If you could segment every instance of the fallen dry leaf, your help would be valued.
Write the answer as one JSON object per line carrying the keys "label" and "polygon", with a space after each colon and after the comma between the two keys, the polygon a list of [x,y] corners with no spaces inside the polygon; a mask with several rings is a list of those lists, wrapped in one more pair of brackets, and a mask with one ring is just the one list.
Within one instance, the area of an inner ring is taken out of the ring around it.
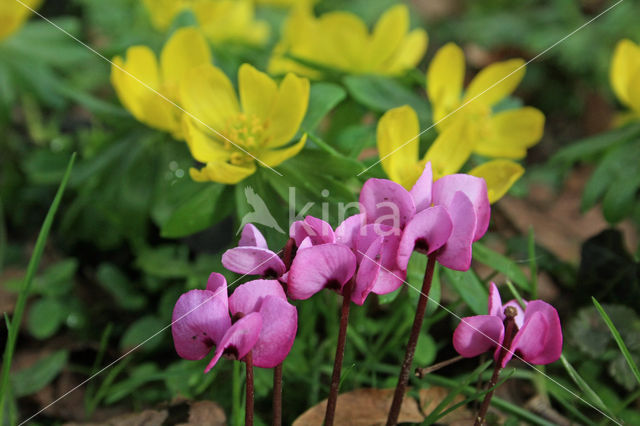
{"label": "fallen dry leaf", "polygon": [[145,410],[139,413],[135,413],[120,415],[104,422],[94,423],[65,423],[64,426],[162,426],[168,416],[168,412],[166,409],[160,410],[150,410]]}
{"label": "fallen dry leaf", "polygon": [[[339,395],[336,409],[335,424],[350,426],[372,426],[385,424],[390,406],[393,398],[394,389],[374,389],[366,388],[356,390]],[[310,408],[294,421],[293,426],[311,426],[323,424],[327,401],[325,400]],[[437,387],[432,387],[420,390],[420,397],[421,405],[426,413],[434,409],[448,394],[448,389]],[[405,396],[399,418],[399,423],[409,422],[414,423],[421,423],[425,417],[421,411],[416,400],[408,396]],[[451,412],[440,421],[444,424],[453,424],[462,421],[468,422],[472,415],[463,408]],[[461,396],[452,403],[460,402]]]}

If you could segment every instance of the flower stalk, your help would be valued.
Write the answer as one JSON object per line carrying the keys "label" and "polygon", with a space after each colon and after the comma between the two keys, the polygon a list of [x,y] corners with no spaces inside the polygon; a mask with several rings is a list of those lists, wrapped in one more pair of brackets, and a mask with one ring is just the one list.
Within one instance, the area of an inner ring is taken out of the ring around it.
{"label": "flower stalk", "polygon": [[252,351],[249,351],[245,357],[246,371],[246,397],[245,420],[245,426],[252,426],[254,419],[254,381],[253,368]]}
{"label": "flower stalk", "polygon": [[330,391],[328,398],[325,416],[324,426],[332,426],[334,422],[335,413],[340,382],[341,372],[344,355],[351,299],[351,295],[354,285],[353,278],[344,288],[341,312],[340,326],[336,351],[332,376]]}
{"label": "flower stalk", "polygon": [[397,424],[398,419],[404,396],[408,382],[409,374],[418,340],[428,300],[428,296],[430,291],[435,267],[436,256],[429,256],[426,268],[421,292],[418,303],[410,337],[408,342],[404,360],[401,369],[393,400],[387,421],[387,426],[393,426]]}
{"label": "flower stalk", "polygon": [[515,318],[517,314],[517,310],[511,306],[507,306],[504,312],[506,317],[505,322],[505,337],[498,356],[493,373],[488,385],[489,392],[486,394],[482,404],[476,417],[474,425],[479,426],[483,425],[492,397],[502,369],[502,363],[506,355],[510,350],[511,345],[514,336],[517,331],[517,327],[515,323]]}

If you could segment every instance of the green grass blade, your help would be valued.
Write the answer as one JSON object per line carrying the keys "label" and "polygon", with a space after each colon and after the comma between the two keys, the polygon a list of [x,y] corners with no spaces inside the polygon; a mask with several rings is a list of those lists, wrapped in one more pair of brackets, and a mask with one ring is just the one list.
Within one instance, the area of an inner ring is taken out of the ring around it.
{"label": "green grass blade", "polygon": [[569,362],[563,354],[560,359],[564,367],[571,378],[574,382],[580,389],[583,393],[590,401],[592,403],[600,409],[612,416],[614,416],[598,395],[579,374]]}
{"label": "green grass blade", "polygon": [[530,277],[531,295],[531,299],[534,300],[538,298],[538,288],[538,282],[537,278],[538,270],[536,255],[535,244],[535,235],[533,226],[530,226],[528,236],[528,253],[529,259]]}
{"label": "green grass blade", "polygon": [[40,230],[33,253],[29,262],[25,278],[15,306],[14,312],[8,332],[8,336],[4,354],[0,384],[0,419],[4,419],[4,412],[5,398],[9,384],[9,374],[16,342],[22,318],[33,280],[37,271],[44,249],[55,215],[60,203],[72,170],[76,155],[74,152],[71,157],[61,183]]}
{"label": "green grass blade", "polygon": [[604,321],[610,330],[624,357],[639,384],[640,384],[640,372],[629,351],[620,334],[608,315],[596,299],[592,296],[592,300],[597,310],[598,310]]}

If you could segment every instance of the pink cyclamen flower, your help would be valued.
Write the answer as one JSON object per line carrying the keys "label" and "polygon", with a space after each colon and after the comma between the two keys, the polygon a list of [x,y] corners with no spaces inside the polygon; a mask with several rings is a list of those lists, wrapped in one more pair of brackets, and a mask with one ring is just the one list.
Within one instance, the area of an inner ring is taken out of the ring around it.
{"label": "pink cyclamen flower", "polygon": [[297,309],[287,302],[286,296],[279,282],[275,280],[254,280],[240,286],[228,297],[226,280],[221,274],[211,273],[206,290],[192,290],[180,296],[174,308],[172,319],[172,333],[176,350],[180,357],[191,360],[203,359],[215,347],[214,355],[204,371],[209,371],[224,354],[233,359],[241,360],[252,350],[253,365],[258,367],[271,368],[281,363],[287,356],[293,344],[297,330]]}
{"label": "pink cyclamen flower", "polygon": [[268,248],[265,238],[255,226],[249,223],[243,228],[239,242],[237,247],[227,250],[222,257],[222,263],[225,268],[236,273],[250,275],[258,275],[270,278],[276,278],[285,273],[286,269],[284,263],[277,254],[270,250]]}
{"label": "pink cyclamen flower", "polygon": [[556,309],[544,301],[536,300],[527,302],[524,312],[515,300],[510,301],[503,305],[497,288],[494,283],[491,283],[488,307],[489,314],[463,318],[453,334],[453,345],[457,352],[464,357],[474,357],[496,347],[493,357],[497,360],[503,342],[505,338],[504,311],[508,306],[516,309],[517,313],[515,320],[517,331],[500,367],[504,368],[515,352],[525,361],[537,365],[547,364],[557,361],[561,356],[563,339],[560,321]]}
{"label": "pink cyclamen flower", "polygon": [[447,175],[433,183],[431,165],[427,163],[421,176],[410,192],[395,182],[383,179],[369,179],[364,185],[360,195],[360,202],[363,208],[367,223],[384,224],[402,231],[397,253],[397,265],[399,269],[406,270],[412,251],[417,250],[428,255],[435,255],[439,263],[446,267],[456,270],[466,270],[470,267],[472,254],[471,244],[481,238],[488,229],[490,214],[490,207],[485,180],[466,174]]}
{"label": "pink cyclamen flower", "polygon": [[296,241],[297,251],[288,273],[280,279],[286,281],[288,295],[293,299],[307,299],[323,289],[330,289],[342,294],[343,288],[354,275],[356,268],[356,257],[349,247],[336,242],[335,233],[328,223],[308,215],[303,221],[294,222],[290,228],[290,236]]}

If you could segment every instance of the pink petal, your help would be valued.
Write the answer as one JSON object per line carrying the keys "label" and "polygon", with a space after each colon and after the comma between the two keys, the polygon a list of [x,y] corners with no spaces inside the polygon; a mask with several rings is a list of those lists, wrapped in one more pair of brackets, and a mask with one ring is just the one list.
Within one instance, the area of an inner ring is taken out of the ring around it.
{"label": "pink petal", "polygon": [[382,256],[382,249],[383,237],[380,236],[371,243],[364,254],[358,268],[355,282],[355,286],[352,292],[351,300],[358,305],[362,305],[368,295],[373,289],[381,269],[380,261]]}
{"label": "pink petal", "polygon": [[360,213],[349,217],[342,222],[335,230],[336,243],[343,244],[355,250],[355,242],[360,230],[365,224],[365,215]]}
{"label": "pink petal", "polygon": [[431,206],[432,198],[433,175],[432,172],[431,163],[428,161],[423,172],[412,188],[410,192],[413,198],[417,212],[427,209]]}
{"label": "pink petal", "polygon": [[298,251],[308,248],[312,247],[313,245],[313,243],[310,237],[307,237],[302,240],[302,242],[298,245]]}
{"label": "pink petal", "polygon": [[380,263],[388,269],[395,269],[397,266],[397,252],[402,232],[400,229],[391,227],[383,224],[370,224],[364,226],[361,231],[356,240],[356,257],[359,263],[370,245],[379,238],[382,237],[382,243]]}
{"label": "pink petal", "polygon": [[[522,327],[515,336],[512,345],[512,351],[520,353],[523,359],[529,363],[539,365],[548,364],[556,361],[560,358],[562,351],[563,340],[560,320],[556,309],[544,301],[538,300],[528,302],[524,322]],[[508,353],[502,366],[504,367],[511,357]]]}
{"label": "pink petal", "polygon": [[503,323],[498,317],[489,315],[481,315],[463,318],[461,322],[454,331],[453,340],[454,347],[457,352],[464,357],[474,357],[487,351],[492,348],[501,344],[504,336],[504,328]]}
{"label": "pink petal", "polygon": [[240,246],[226,251],[222,257],[222,263],[225,268],[231,271],[241,274],[277,277],[285,272],[285,266],[282,260],[273,252],[267,249],[247,246]]}
{"label": "pink petal", "polygon": [[216,298],[219,298],[224,304],[226,308],[228,305],[228,294],[226,278],[222,274],[214,272],[209,275],[207,284],[206,289],[214,293]]}
{"label": "pink petal", "polygon": [[416,246],[430,254],[439,249],[449,240],[452,232],[452,223],[449,212],[444,208],[440,206],[434,206],[426,209],[417,213],[404,229],[399,245],[397,255],[397,264],[400,269],[406,270],[410,258]]}
{"label": "pink petal", "polygon": [[488,314],[499,317],[502,320],[504,320],[504,316],[501,298],[500,294],[496,285],[493,281],[492,283],[491,281],[489,290],[488,307]]}
{"label": "pink petal", "polygon": [[476,227],[476,218],[474,209],[472,204],[468,197],[462,192],[458,191],[447,209],[451,218],[453,226],[451,234],[447,242],[437,253],[437,260],[444,266],[454,270],[463,271],[468,270],[471,264],[472,256],[472,246],[473,238]]}
{"label": "pink petal", "polygon": [[324,288],[328,288],[341,292],[344,285],[354,274],[356,267],[356,258],[352,251],[346,246],[335,244],[325,244],[298,251],[290,268],[288,278],[288,295],[293,299],[307,299]]}
{"label": "pink petal", "polygon": [[255,366],[265,368],[272,368],[283,362],[286,357],[289,353],[294,342],[297,330],[297,311],[295,307],[279,297],[267,296],[264,300],[259,312],[262,318],[262,328],[258,339],[252,350],[253,362]]}
{"label": "pink petal", "polygon": [[402,186],[389,180],[372,178],[367,180],[363,186],[359,199],[363,212],[366,216],[367,223],[374,223],[383,224],[396,228],[403,228],[416,212],[416,208],[412,196]]}
{"label": "pink petal", "polygon": [[240,319],[227,330],[219,345],[217,347],[214,356],[205,369],[205,374],[212,369],[216,364],[222,355],[225,354],[236,360],[242,360],[250,350],[251,351],[258,339],[262,326],[262,319],[260,314],[256,312],[246,315]]}
{"label": "pink petal", "polygon": [[180,296],[173,310],[171,326],[175,349],[180,357],[190,360],[199,360],[206,356],[209,352],[222,338],[231,325],[229,314],[225,303],[226,299],[216,297],[214,292],[207,290],[192,290]]}
{"label": "pink petal", "polygon": [[390,293],[400,288],[405,281],[407,272],[399,269],[389,270],[383,267],[381,268],[372,291],[373,293],[381,295]]}
{"label": "pink petal", "polygon": [[310,237],[313,245],[317,245],[331,243],[335,243],[335,237],[334,232],[330,224],[320,219],[310,216],[306,216],[304,220],[293,222],[290,228],[290,237],[296,241],[298,248],[305,238]]}
{"label": "pink petal", "polygon": [[242,231],[238,246],[247,246],[268,249],[267,243],[264,237],[257,227],[250,223],[245,225]]}
{"label": "pink petal", "polygon": [[457,191],[461,191],[468,197],[472,204],[477,218],[477,224],[472,241],[477,241],[485,234],[488,228],[490,219],[490,207],[487,190],[486,183],[484,179],[464,174],[454,174],[443,177],[435,182],[433,186],[433,201],[434,205],[444,205],[449,211],[449,207],[453,201]]}
{"label": "pink petal", "polygon": [[229,300],[229,308],[233,316],[239,313],[248,314],[252,312],[258,312],[261,308],[261,306],[266,297],[274,296],[286,301],[286,295],[279,281],[275,280],[253,280],[239,286],[235,289]]}
{"label": "pink petal", "polygon": [[[504,310],[509,306],[514,308],[517,312],[515,319],[515,323],[519,329],[523,327],[525,312],[522,308],[518,301],[514,299],[504,304],[502,308],[502,317],[503,321],[506,317],[504,314]],[[525,305],[526,307],[526,301],[524,301]]]}

